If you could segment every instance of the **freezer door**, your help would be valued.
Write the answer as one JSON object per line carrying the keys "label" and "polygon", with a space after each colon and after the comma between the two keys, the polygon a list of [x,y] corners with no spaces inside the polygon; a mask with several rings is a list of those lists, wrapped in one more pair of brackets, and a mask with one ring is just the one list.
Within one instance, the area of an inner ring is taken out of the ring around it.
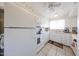
{"label": "freezer door", "polygon": [[[4,25],[5,27],[35,27],[36,24],[36,17],[34,17],[33,15],[29,14],[29,11],[27,9],[24,10],[23,7],[19,6],[14,3],[5,3],[5,14],[4,17],[5,17]],[[27,7],[26,8],[27,8]]]}
{"label": "freezer door", "polygon": [[4,49],[5,47],[4,54],[6,56],[27,56],[30,55],[28,56],[35,55],[36,43],[37,45],[35,34],[35,29],[15,29],[11,28],[13,29],[5,28],[5,30],[4,37],[5,35],[4,40],[4,47],[5,45]]}

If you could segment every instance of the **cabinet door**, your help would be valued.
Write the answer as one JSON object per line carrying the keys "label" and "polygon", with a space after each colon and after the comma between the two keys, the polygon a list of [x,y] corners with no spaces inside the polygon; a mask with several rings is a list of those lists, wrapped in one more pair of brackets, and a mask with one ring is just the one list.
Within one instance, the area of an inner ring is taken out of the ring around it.
{"label": "cabinet door", "polygon": [[72,39],[71,41],[72,38],[70,33],[65,33],[57,31],[50,31],[50,40],[60,43],[62,43],[62,44],[70,46],[71,44],[71,43]]}
{"label": "cabinet door", "polygon": [[71,44],[71,40],[72,42],[71,38],[72,40],[71,34],[63,34],[62,38],[63,36],[62,41],[62,42],[65,46],[66,45],[70,46]]}

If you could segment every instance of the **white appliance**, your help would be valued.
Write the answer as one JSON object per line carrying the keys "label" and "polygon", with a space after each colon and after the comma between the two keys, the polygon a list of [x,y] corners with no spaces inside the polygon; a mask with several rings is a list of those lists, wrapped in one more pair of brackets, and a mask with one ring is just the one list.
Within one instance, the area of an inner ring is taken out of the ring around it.
{"label": "white appliance", "polygon": [[5,35],[4,40],[4,44],[5,42],[4,47],[5,45],[4,49],[5,47],[4,54],[6,56],[25,56],[29,55],[30,56],[35,55],[36,52],[35,51],[37,46],[36,33],[36,20],[37,18],[33,15],[29,13],[29,10],[28,12],[26,8],[26,10],[22,7],[21,7],[18,5],[14,3],[5,3],[5,20],[4,25],[5,29],[4,32],[5,30],[4,37]]}

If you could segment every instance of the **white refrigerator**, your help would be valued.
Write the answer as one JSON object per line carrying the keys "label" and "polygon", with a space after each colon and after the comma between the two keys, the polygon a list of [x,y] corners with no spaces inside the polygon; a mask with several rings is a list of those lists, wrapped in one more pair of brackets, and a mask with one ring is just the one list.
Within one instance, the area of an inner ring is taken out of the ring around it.
{"label": "white refrigerator", "polygon": [[20,6],[15,4],[16,3],[10,3],[12,2],[8,3],[5,3],[5,13],[4,18],[5,16],[4,25],[4,55],[7,56],[31,56],[35,55],[36,51],[35,53],[37,45],[36,34],[36,20],[37,18],[33,16],[34,15],[27,13],[30,12],[26,10],[25,12],[22,6],[21,8]]}

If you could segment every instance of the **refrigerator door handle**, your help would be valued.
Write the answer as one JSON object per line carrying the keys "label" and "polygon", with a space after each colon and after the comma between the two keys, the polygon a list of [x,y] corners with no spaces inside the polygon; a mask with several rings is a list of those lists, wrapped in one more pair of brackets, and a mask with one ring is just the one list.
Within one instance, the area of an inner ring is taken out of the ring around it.
{"label": "refrigerator door handle", "polygon": [[15,29],[36,29],[33,27],[5,27],[3,28]]}

